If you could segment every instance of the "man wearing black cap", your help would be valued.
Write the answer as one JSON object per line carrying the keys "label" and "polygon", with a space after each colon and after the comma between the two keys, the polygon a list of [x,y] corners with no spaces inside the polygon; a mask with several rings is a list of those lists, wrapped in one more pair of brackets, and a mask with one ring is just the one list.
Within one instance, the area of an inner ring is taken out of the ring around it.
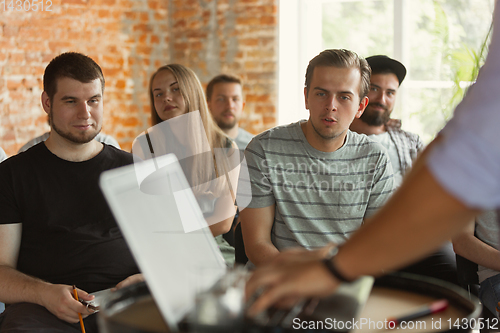
{"label": "man wearing black cap", "polygon": [[370,89],[368,94],[369,104],[360,118],[354,120],[350,127],[351,130],[361,134],[366,134],[386,147],[391,158],[395,179],[396,187],[400,184],[405,173],[410,167],[418,152],[424,147],[419,135],[401,130],[401,121],[389,118],[392,112],[395,104],[397,92],[406,75],[406,68],[398,61],[390,58],[384,55],[377,55],[366,58],[372,70],[370,82]]}
{"label": "man wearing black cap", "polygon": [[[358,133],[368,135],[371,139],[380,143],[387,149],[393,169],[395,186],[398,187],[401,183],[404,175],[410,168],[414,159],[424,146],[419,135],[402,130],[400,120],[389,118],[395,104],[398,89],[406,75],[406,68],[398,61],[383,55],[376,55],[366,58],[372,70],[369,93],[368,92],[369,103],[361,117],[352,122],[350,129]],[[450,241],[437,252],[423,260],[402,270],[408,272],[439,278],[456,284],[456,269],[455,256]]]}

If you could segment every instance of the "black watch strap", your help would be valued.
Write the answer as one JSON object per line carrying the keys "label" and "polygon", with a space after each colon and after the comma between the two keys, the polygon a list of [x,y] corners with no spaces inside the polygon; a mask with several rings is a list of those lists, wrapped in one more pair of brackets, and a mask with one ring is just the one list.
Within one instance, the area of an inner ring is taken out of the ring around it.
{"label": "black watch strap", "polygon": [[343,282],[345,282],[349,283],[354,281],[354,280],[346,278],[337,268],[334,263],[332,259],[335,257],[338,252],[338,247],[336,247],[331,249],[329,254],[326,258],[322,260],[324,264],[331,274],[337,279]]}

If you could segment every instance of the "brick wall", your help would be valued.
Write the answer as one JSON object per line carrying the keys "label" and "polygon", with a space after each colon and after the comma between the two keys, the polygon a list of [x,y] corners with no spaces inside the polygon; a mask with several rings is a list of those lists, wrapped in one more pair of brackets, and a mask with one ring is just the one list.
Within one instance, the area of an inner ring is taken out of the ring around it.
{"label": "brick wall", "polygon": [[39,1],[37,12],[25,0],[23,9],[13,2],[14,9],[8,8],[11,0],[5,0],[5,11],[0,1],[0,145],[9,155],[13,155],[28,140],[47,131],[46,116],[40,104],[43,70],[52,58],[62,52],[75,51],[89,55],[102,66],[106,80],[104,133],[113,135],[125,149],[130,149],[133,139],[149,125],[149,102],[147,92],[149,77],[156,68],[167,63],[181,63],[190,67],[198,74],[205,86],[212,76],[224,72],[239,75],[244,79],[247,104],[242,126],[255,134],[276,124],[277,38],[277,0],[44,0],[44,12]]}

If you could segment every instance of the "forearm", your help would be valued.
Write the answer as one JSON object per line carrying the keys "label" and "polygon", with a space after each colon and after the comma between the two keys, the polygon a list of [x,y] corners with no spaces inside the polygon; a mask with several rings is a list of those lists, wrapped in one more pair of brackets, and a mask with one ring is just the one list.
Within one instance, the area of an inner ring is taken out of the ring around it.
{"label": "forearm", "polygon": [[42,305],[43,295],[44,291],[50,284],[39,279],[24,274],[9,266],[4,265],[0,265],[0,301],[6,303],[10,303],[27,302]]}
{"label": "forearm", "polygon": [[347,277],[356,278],[362,275],[380,275],[387,271],[399,268],[414,261],[435,249],[441,244],[462,230],[467,223],[474,217],[477,212],[467,208],[443,189],[434,178],[425,165],[410,173],[410,174],[400,189],[379,212],[344,244],[335,260],[338,267]]}
{"label": "forearm", "polygon": [[245,251],[248,258],[255,266],[259,266],[265,264],[269,262],[273,259],[279,254],[279,250],[270,242],[261,241],[257,243],[249,245],[250,246],[245,246]]}
{"label": "forearm", "polygon": [[500,271],[500,251],[483,242],[478,238],[473,235],[461,235],[453,240],[453,246],[455,253],[482,266],[498,271]]}
{"label": "forearm", "polygon": [[234,219],[234,215],[224,220],[214,224],[210,225],[209,227],[214,237],[224,234],[230,231],[232,223]]}

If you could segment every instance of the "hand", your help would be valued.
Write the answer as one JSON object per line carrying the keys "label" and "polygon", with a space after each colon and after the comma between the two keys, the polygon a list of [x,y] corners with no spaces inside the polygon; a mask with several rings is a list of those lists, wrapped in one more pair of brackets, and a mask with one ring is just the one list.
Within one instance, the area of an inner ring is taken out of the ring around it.
{"label": "hand", "polygon": [[247,283],[246,290],[247,299],[259,290],[263,290],[263,292],[248,310],[248,316],[254,316],[275,304],[285,304],[289,305],[304,297],[322,297],[329,296],[337,289],[339,282],[334,278],[321,261],[326,254],[328,249],[323,248],[316,251],[298,250],[294,249],[281,253],[269,263],[257,269]]}
{"label": "hand", "polygon": [[[46,308],[53,314],[60,319],[71,323],[75,323],[79,322],[79,318],[78,313],[81,313],[82,317],[84,318],[95,312],[88,308],[75,299],[72,286],[47,284],[42,291],[40,304]],[[86,292],[77,288],[79,298],[89,302],[94,299],[94,295],[90,295]]]}
{"label": "hand", "polygon": [[112,290],[114,291],[128,286],[134,284],[145,281],[143,275],[139,273],[128,277],[124,280],[117,284]]}

